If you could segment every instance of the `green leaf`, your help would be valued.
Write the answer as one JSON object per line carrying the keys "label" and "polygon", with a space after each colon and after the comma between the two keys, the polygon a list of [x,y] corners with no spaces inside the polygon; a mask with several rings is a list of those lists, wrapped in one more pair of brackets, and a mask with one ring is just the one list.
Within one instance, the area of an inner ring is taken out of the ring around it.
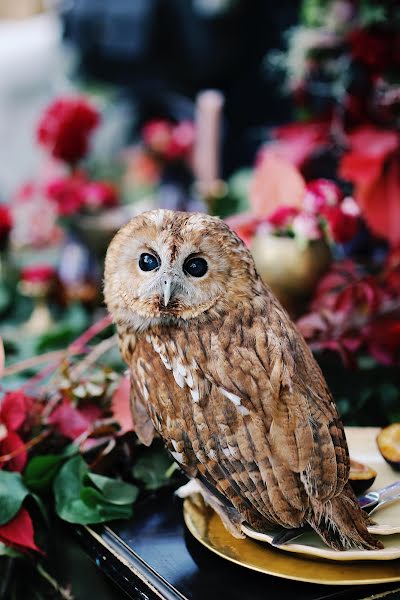
{"label": "green leaf", "polygon": [[62,463],[66,458],[62,455],[48,454],[34,457],[30,460],[24,472],[23,479],[27,487],[33,491],[38,492],[49,488]]}
{"label": "green leaf", "polygon": [[137,460],[132,470],[134,478],[143,482],[145,489],[150,490],[156,490],[170,483],[170,479],[167,473],[172,461],[167,452],[163,448],[149,447]]}
{"label": "green leaf", "polygon": [[13,558],[23,557],[22,553],[9,546],[5,545],[4,543],[0,542],[0,557],[5,556]]}
{"label": "green leaf", "polygon": [[132,504],[136,499],[138,495],[138,487],[120,480],[110,478],[89,472],[86,477],[99,489],[106,500],[111,503],[117,505]]}
{"label": "green leaf", "polygon": [[0,525],[7,523],[17,514],[24,500],[29,493],[29,491],[24,484],[20,473],[11,472],[3,470],[0,470]]}
{"label": "green leaf", "polygon": [[79,455],[70,459],[64,464],[55,478],[53,486],[55,497],[56,511],[59,517],[67,522],[81,524],[91,524],[98,523],[115,519],[126,518],[132,516],[132,503],[121,505],[110,503],[100,490],[84,485],[84,481],[90,480],[88,468],[82,457]]}

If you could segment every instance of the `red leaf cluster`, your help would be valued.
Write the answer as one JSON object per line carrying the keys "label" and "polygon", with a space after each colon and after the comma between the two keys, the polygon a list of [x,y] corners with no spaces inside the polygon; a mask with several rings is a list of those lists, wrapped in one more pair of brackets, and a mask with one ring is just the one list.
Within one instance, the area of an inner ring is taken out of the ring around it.
{"label": "red leaf cluster", "polygon": [[102,411],[100,407],[93,404],[80,408],[76,407],[69,399],[64,398],[60,404],[53,410],[48,420],[49,424],[53,425],[62,435],[72,440],[74,440],[82,434],[90,429],[94,422],[102,417]]}
{"label": "red leaf cluster", "polygon": [[360,351],[366,352],[378,362],[385,365],[400,365],[400,251],[396,251],[388,258],[385,268],[379,276],[373,276],[358,267],[351,261],[336,264],[331,271],[320,281],[311,304],[311,312],[299,318],[298,327],[314,350],[328,349],[338,352],[347,366],[354,366],[356,353]]}
{"label": "red leaf cluster", "polygon": [[39,143],[49,151],[53,157],[74,165],[87,154],[90,135],[99,122],[99,112],[83,96],[75,98],[59,98],[52,102],[45,111],[39,122],[37,130],[37,136]]}

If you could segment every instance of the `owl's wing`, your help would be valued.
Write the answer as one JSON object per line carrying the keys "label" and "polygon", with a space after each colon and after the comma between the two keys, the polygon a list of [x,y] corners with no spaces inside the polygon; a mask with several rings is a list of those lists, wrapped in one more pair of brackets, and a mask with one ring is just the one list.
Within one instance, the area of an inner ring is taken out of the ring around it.
{"label": "owl's wing", "polygon": [[349,462],[345,436],[336,408],[321,372],[305,342],[280,305],[268,306],[269,310],[259,310],[257,315],[252,307],[242,307],[226,316],[218,330],[200,322],[194,334],[199,343],[188,346],[188,365],[194,366],[190,379],[203,377],[212,384],[212,396],[191,403],[192,416],[186,414],[186,421],[191,419],[195,426],[188,426],[188,434],[195,449],[203,446],[206,456],[204,464],[216,462],[220,464],[228,483],[218,480],[215,465],[205,474],[216,480],[220,489],[234,481],[237,491],[254,506],[264,506],[276,522],[283,514],[283,521],[294,525],[301,520],[311,497],[323,502],[340,493],[347,481]]}

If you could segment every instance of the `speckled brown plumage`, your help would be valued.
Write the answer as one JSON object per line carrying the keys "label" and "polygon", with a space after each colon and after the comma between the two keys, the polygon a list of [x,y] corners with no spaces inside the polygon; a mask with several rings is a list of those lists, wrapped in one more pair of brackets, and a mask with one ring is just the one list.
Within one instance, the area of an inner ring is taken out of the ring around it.
{"label": "speckled brown plumage", "polygon": [[[236,235],[220,220],[206,215],[153,211],[135,218],[116,235],[108,250],[105,273],[105,298],[118,330],[122,355],[131,370],[133,417],[140,440],[149,445],[155,432],[162,437],[171,453],[188,475],[197,478],[238,514],[238,522],[245,520],[259,530],[276,524],[289,528],[310,524],[330,546],[340,549],[351,547],[375,548],[380,546],[367,532],[367,517],[359,508],[348,484],[349,460],[344,432],[334,403],[320,370],[302,337],[274,296],[257,275],[251,255]],[[191,255],[203,257],[209,265],[203,277],[192,277],[183,271],[184,260]],[[158,257],[159,268],[143,273],[137,264],[143,251]],[[162,288],[172,281],[173,291],[165,307]]]}

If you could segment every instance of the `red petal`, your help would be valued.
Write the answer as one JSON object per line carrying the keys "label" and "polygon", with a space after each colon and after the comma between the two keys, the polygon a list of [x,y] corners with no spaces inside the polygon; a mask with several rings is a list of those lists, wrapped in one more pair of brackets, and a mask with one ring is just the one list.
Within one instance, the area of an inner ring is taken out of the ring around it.
{"label": "red petal", "polygon": [[14,392],[8,392],[5,396],[1,405],[0,412],[0,416],[1,420],[5,425],[9,431],[16,431],[23,423],[27,415],[29,404],[28,400],[24,393],[19,391]]}
{"label": "red petal", "polygon": [[15,517],[9,522],[4,525],[0,526],[0,540],[4,542],[7,545],[17,546],[17,547],[22,549],[26,548],[42,552],[36,545],[34,541],[34,531],[32,522],[29,513],[22,507]]}
{"label": "red petal", "polygon": [[115,418],[121,426],[121,433],[133,430],[133,424],[130,401],[130,383],[129,376],[127,376],[122,378],[113,396],[112,400],[111,409]]}
{"label": "red petal", "polygon": [[62,403],[53,411],[49,418],[49,423],[55,426],[59,430],[62,435],[71,439],[75,439],[89,428],[92,422],[92,419],[90,419],[79,410],[72,405],[67,399],[64,399]]}
{"label": "red petal", "polygon": [[0,456],[4,456],[16,452],[15,456],[6,462],[0,462],[0,469],[4,466],[11,471],[21,472],[25,467],[27,460],[27,452],[23,441],[17,433],[9,431],[7,437],[0,442]]}

